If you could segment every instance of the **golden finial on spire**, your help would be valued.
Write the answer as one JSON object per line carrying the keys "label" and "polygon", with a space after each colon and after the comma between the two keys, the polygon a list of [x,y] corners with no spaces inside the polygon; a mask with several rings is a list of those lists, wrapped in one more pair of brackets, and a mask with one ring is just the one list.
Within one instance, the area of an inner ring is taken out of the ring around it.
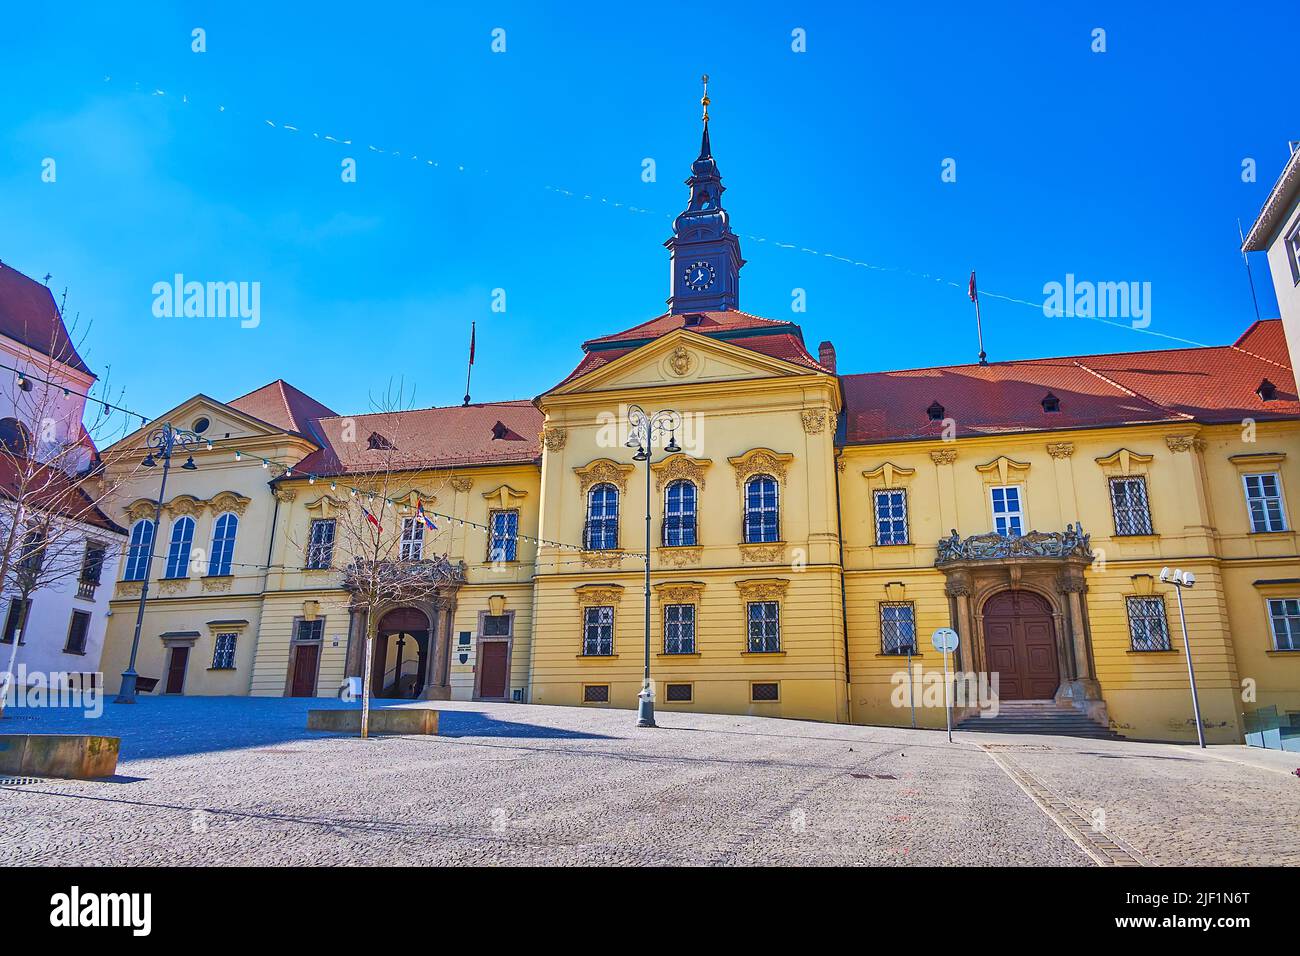
{"label": "golden finial on spire", "polygon": [[709,121],[708,108],[710,101],[707,92],[707,88],[709,80],[708,74],[703,74],[701,78],[703,86],[703,95],[701,99],[701,103],[703,108],[703,114],[702,119],[705,124]]}

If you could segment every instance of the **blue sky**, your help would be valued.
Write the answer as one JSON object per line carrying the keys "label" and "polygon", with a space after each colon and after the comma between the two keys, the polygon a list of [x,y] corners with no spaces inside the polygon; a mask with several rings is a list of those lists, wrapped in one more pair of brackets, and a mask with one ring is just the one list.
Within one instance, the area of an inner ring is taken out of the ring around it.
{"label": "blue sky", "polygon": [[[751,313],[800,321],[809,345],[833,339],[843,372],[971,361],[976,350],[966,276],[977,267],[981,289],[1041,304],[1044,283],[1065,279],[1151,282],[1151,332],[1215,344],[1233,340],[1254,317],[1237,241],[1237,218],[1248,228],[1285,160],[1295,95],[1291,5],[1011,4],[977,13],[971,5],[809,5],[754,3],[373,5],[321,2],[309,17],[258,4],[13,5],[0,38],[0,260],[69,292],[68,311],[92,323],[85,352],[92,367],[126,389],[126,404],[156,415],[199,390],[227,400],[281,376],[342,412],[362,412],[391,379],[404,379],[422,405],[459,403],[470,321],[478,321],[477,400],[532,397],[562,379],[578,361],[582,339],[628,327],[663,311],[668,283],[666,240],[699,142],[699,75],[711,74],[712,140],[745,256],[740,306]],[[1174,346],[1170,340],[987,297],[983,301],[987,347],[992,359]],[[261,326],[248,330],[232,319],[154,318],[152,285],[179,272],[194,280],[261,282]],[[1265,261],[1253,259],[1262,314],[1277,315]],[[341,182],[343,158],[357,159],[357,183]],[[191,52],[192,28],[206,29],[207,53]],[[791,313],[792,289],[806,289],[807,312]],[[1242,183],[1241,162],[1256,159],[1258,182]],[[943,159],[957,160],[957,182],[941,182]],[[807,53],[791,51],[792,29],[806,30]],[[1089,50],[1095,27],[1106,29],[1106,53]],[[506,30],[506,53],[491,52],[492,29]],[[56,159],[57,182],[41,182],[44,158]],[[506,290],[506,312],[491,311],[494,288]],[[642,182],[644,158],[656,160],[657,181]]]}

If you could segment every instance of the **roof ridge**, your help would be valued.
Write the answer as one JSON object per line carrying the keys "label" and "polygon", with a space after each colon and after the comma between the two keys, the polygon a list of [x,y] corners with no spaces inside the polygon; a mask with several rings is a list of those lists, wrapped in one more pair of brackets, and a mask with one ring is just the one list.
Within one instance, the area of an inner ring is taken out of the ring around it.
{"label": "roof ridge", "polygon": [[481,402],[473,402],[468,405],[460,404],[433,406],[400,410],[381,410],[350,414],[335,412],[328,416],[322,416],[321,420],[338,419],[357,419],[375,416],[407,414],[423,412],[481,408],[509,405],[532,405],[532,399],[526,398]]}
{"label": "roof ridge", "polygon": [[1154,407],[1189,420],[1194,420],[1194,416],[1174,409],[1146,395],[1126,386],[1104,374],[1076,360],[1075,366],[1095,376],[1131,396],[1142,400]]}

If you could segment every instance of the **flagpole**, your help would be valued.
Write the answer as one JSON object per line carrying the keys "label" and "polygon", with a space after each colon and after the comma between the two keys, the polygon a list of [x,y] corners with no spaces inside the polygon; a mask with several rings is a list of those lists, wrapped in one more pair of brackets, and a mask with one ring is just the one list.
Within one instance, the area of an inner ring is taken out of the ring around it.
{"label": "flagpole", "polygon": [[988,364],[984,347],[982,332],[982,325],[976,280],[975,271],[972,270],[969,289],[969,295],[975,305],[976,316],[977,320],[977,331],[979,346],[979,364],[984,365]]}
{"label": "flagpole", "polygon": [[470,381],[474,359],[475,335],[475,323],[471,322],[471,338],[469,354],[469,359],[467,367],[466,392],[464,396],[463,404],[467,406],[470,402]]}

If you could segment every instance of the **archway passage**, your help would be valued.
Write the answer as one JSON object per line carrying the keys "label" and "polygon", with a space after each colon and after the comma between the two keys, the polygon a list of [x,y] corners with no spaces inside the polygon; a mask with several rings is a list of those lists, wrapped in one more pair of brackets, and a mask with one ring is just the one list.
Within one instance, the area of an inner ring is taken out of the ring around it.
{"label": "archway passage", "polygon": [[429,622],[424,612],[414,608],[400,608],[385,615],[380,621],[374,652],[372,694],[378,697],[416,699],[420,696],[427,680],[430,660]]}
{"label": "archway passage", "polygon": [[999,675],[999,698],[1005,700],[1043,700],[1054,698],[1060,682],[1056,638],[1050,604],[1038,594],[1023,590],[1006,590],[996,594],[986,602],[983,613],[985,650],[988,670]]}

